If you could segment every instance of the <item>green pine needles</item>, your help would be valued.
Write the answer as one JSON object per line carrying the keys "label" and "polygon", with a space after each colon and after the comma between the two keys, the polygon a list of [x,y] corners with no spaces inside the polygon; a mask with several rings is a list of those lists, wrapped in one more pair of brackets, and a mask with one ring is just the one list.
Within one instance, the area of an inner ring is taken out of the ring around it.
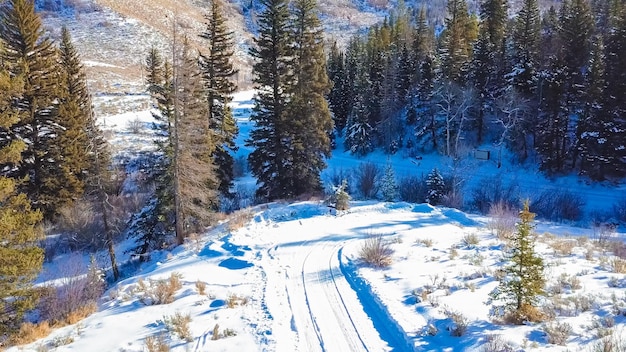
{"label": "green pine needles", "polygon": [[542,321],[543,315],[537,308],[538,300],[544,292],[545,281],[544,272],[544,264],[542,258],[535,252],[534,247],[536,236],[533,223],[535,215],[529,211],[529,202],[525,201],[524,207],[519,216],[520,220],[517,226],[517,231],[512,237],[509,244],[511,248],[507,255],[508,264],[504,269],[506,275],[495,290],[490,295],[492,300],[499,303],[494,306],[491,314],[497,317],[502,317],[507,321],[517,324],[521,324],[526,321]]}

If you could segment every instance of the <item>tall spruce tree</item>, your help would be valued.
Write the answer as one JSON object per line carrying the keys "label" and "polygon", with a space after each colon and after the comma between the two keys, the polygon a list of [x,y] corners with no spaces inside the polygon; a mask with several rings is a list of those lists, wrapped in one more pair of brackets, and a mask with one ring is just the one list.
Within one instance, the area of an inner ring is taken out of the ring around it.
{"label": "tall spruce tree", "polygon": [[196,58],[191,51],[187,38],[184,38],[181,49],[174,47],[175,50],[180,50],[173,65],[175,69],[174,77],[175,99],[173,131],[173,145],[174,149],[172,157],[174,184],[176,235],[177,243],[182,244],[189,233],[202,230],[211,223],[213,214],[218,205],[217,191],[220,181],[216,174],[214,160],[212,156],[215,149],[216,132],[212,131],[206,118],[207,110],[203,84]]}
{"label": "tall spruce tree", "polygon": [[509,263],[504,269],[507,275],[490,295],[492,300],[500,301],[502,305],[494,307],[492,314],[497,316],[508,315],[518,324],[522,324],[526,321],[536,321],[541,316],[536,307],[538,299],[544,292],[545,279],[543,271],[544,265],[541,257],[535,252],[534,247],[536,239],[533,222],[535,215],[529,211],[529,204],[527,200],[520,214],[516,232],[511,239],[510,252],[506,255]]}
{"label": "tall spruce tree", "polygon": [[290,190],[290,196],[296,196],[308,193],[316,193],[322,190],[320,172],[326,167],[325,158],[330,157],[331,149],[330,136],[333,128],[333,124],[326,96],[330,92],[331,84],[327,75],[326,58],[324,51],[324,40],[315,0],[294,0],[293,7],[292,25],[293,31],[293,74],[294,83],[291,94],[291,99],[287,106],[286,119],[291,165],[285,172],[289,173],[287,180],[287,186]]}
{"label": "tall spruce tree", "polygon": [[233,32],[228,30],[220,0],[211,0],[211,9],[207,17],[206,29],[200,36],[206,40],[205,52],[200,53],[200,63],[206,91],[208,106],[209,126],[212,131],[216,146],[212,156],[217,167],[216,171],[219,179],[219,191],[224,195],[231,195],[230,189],[233,183],[233,174],[234,160],[231,153],[237,150],[235,139],[239,131],[229,104],[232,100],[232,94],[237,88],[232,79],[238,72],[233,68],[232,59],[234,54],[233,45]]}
{"label": "tall spruce tree", "polygon": [[332,45],[328,57],[328,76],[332,83],[332,87],[328,95],[329,105],[333,115],[333,119],[335,130],[339,136],[343,135],[344,131],[351,108],[351,97],[350,80],[348,76],[349,69],[347,66],[344,52],[340,51],[335,40]]}
{"label": "tall spruce tree", "polygon": [[540,53],[540,36],[541,22],[537,0],[524,0],[522,7],[515,18],[512,36],[512,46],[511,61],[512,71],[510,76],[514,87],[526,98],[530,98],[534,96],[537,88]]}
{"label": "tall spruce tree", "polygon": [[507,17],[507,0],[483,0],[480,5],[480,29],[479,36],[474,47],[474,56],[472,62],[472,80],[477,92],[477,111],[475,119],[478,143],[482,143],[486,120],[489,114],[493,109],[494,102],[504,89],[505,40]]}
{"label": "tall spruce tree", "polygon": [[[36,305],[36,297],[33,281],[41,270],[44,256],[43,250],[37,246],[43,236],[39,223],[42,218],[41,213],[32,209],[29,200],[25,194],[18,191],[17,185],[21,180],[0,175],[0,340],[4,339],[8,334],[15,331],[22,321],[22,316]],[[5,70],[0,62],[0,169],[19,167],[22,160],[22,151],[27,147],[23,141],[11,137],[12,126],[22,118],[25,112],[15,108],[14,102],[15,96],[20,96],[24,88],[24,83],[21,76],[14,76]],[[0,41],[0,52],[4,51]]]}
{"label": "tall spruce tree", "polygon": [[290,196],[291,190],[286,187],[288,183],[283,177],[287,174],[287,169],[292,162],[287,144],[289,137],[287,127],[286,105],[289,101],[288,95],[292,85],[291,70],[292,66],[290,41],[288,4],[286,0],[261,0],[264,9],[258,16],[259,35],[254,39],[256,45],[250,51],[255,61],[253,68],[254,77],[253,81],[257,91],[251,120],[256,124],[245,144],[255,149],[249,154],[248,160],[252,174],[257,178],[259,186],[257,196],[262,198],[273,199]]}
{"label": "tall spruce tree", "polygon": [[27,142],[27,147],[22,154],[23,162],[8,173],[13,177],[21,178],[26,177],[26,181],[21,184],[20,191],[26,193],[34,207],[41,210],[46,218],[54,217],[60,207],[71,202],[80,195],[80,182],[71,165],[72,161],[62,156],[68,145],[62,145],[59,137],[65,132],[65,121],[59,117],[58,105],[63,93],[60,88],[62,76],[58,61],[58,53],[51,40],[45,37],[40,18],[35,12],[33,0],[9,0],[0,9],[0,39],[5,46],[0,59],[7,63],[7,69],[12,76],[23,76],[24,88],[20,95],[16,97],[15,105],[24,113],[18,123],[12,126],[13,135]]}
{"label": "tall spruce tree", "polygon": [[445,78],[459,84],[463,84],[465,80],[464,76],[468,69],[468,64],[471,58],[471,46],[474,39],[471,32],[472,23],[468,11],[466,0],[448,0],[447,7],[447,16],[445,20],[445,29],[442,34],[443,42],[440,50],[440,54],[442,62],[442,71]]}

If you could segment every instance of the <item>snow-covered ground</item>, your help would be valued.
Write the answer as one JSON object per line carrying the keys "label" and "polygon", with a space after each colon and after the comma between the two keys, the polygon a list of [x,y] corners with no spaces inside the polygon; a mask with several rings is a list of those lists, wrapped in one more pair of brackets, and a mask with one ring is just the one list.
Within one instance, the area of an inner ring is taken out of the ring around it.
{"label": "snow-covered ground", "polygon": [[[503,263],[504,245],[490,229],[488,218],[424,204],[355,201],[348,212],[337,214],[319,201],[291,203],[272,203],[248,209],[184,246],[154,254],[149,262],[142,265],[136,275],[118,282],[105,293],[96,313],[77,324],[56,330],[48,337],[27,346],[12,348],[8,351],[41,351],[46,347],[58,351],[146,351],[145,338],[163,334],[172,351],[262,351],[295,352],[322,351],[482,351],[488,345],[492,351],[590,351],[599,338],[612,328],[614,338],[626,339],[626,274],[616,272],[619,262],[611,251],[596,244],[598,235],[593,229],[546,222],[537,222],[538,241],[536,248],[545,261],[549,295],[543,301],[556,312],[555,320],[546,324],[496,325],[489,315],[488,295],[498,284],[496,278]],[[333,168],[351,169],[366,160],[381,164],[392,163],[398,175],[414,172],[427,173],[435,166],[445,169],[449,162],[437,156],[425,156],[419,161],[375,153],[362,160],[337,151],[329,162],[329,174]],[[131,133],[129,121],[136,120],[149,125],[152,116],[146,111],[115,113],[105,117],[115,144],[132,151],[150,147],[150,135]],[[376,269],[363,264],[359,259],[362,246],[370,237],[381,235],[393,248],[392,263],[387,269]],[[588,197],[587,207],[610,207],[617,192],[624,189],[605,186],[587,186],[572,178],[557,181],[560,187],[575,187]],[[144,297],[146,288],[173,275],[180,275],[182,284],[170,304],[152,305]],[[252,125],[249,119],[251,93],[238,95],[235,111],[241,129],[239,156],[250,152],[242,145]],[[190,317],[191,342],[166,333],[169,320],[178,313]],[[563,346],[549,344],[544,328],[558,324],[570,324],[571,330]],[[540,189],[554,186],[533,170],[517,170],[514,176]],[[493,164],[473,160],[465,167],[468,173],[486,177],[498,170]],[[451,336],[461,317],[468,329],[459,337]],[[623,243],[626,233],[617,231],[606,234]],[[54,262],[47,267],[48,274],[63,264]],[[203,295],[197,288],[206,284]]]}

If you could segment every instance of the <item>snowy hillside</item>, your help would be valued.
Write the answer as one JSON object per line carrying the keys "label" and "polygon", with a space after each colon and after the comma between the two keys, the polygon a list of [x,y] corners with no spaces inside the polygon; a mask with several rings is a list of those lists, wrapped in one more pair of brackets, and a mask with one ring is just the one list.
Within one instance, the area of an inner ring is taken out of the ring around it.
{"label": "snowy hillside", "polygon": [[[547,323],[530,323],[518,326],[495,323],[490,316],[489,293],[499,284],[505,247],[501,232],[511,218],[492,219],[451,209],[402,202],[354,201],[350,210],[338,213],[320,201],[271,203],[241,210],[207,233],[189,239],[187,245],[154,253],[149,262],[142,264],[134,275],[114,284],[101,298],[97,312],[81,322],[54,331],[50,336],[26,346],[14,347],[8,351],[156,351],[159,344],[166,345],[173,351],[493,351],[599,351],[602,338],[624,348],[626,336],[626,233],[605,228],[538,222],[536,232],[540,235],[535,248],[544,260],[547,283],[543,305],[551,318]],[[126,97],[121,102],[129,109],[115,110],[119,104],[104,98],[95,101],[111,111],[100,118],[114,145],[129,158],[153,145],[147,127],[152,118],[145,108],[145,97]],[[336,150],[325,178],[330,180],[337,169],[349,174],[362,162],[391,163],[399,175],[450,167],[449,161],[435,156],[408,159],[373,154],[363,161]],[[571,178],[557,181],[560,187],[575,187],[588,198],[588,210],[610,208],[615,191],[614,187],[588,187]],[[362,263],[361,249],[378,235],[392,251],[390,266],[380,270]],[[238,95],[235,110],[241,131],[239,157],[249,153],[243,145],[250,127],[250,92]],[[531,169],[502,175],[509,181],[517,177],[543,191],[555,186]],[[470,176],[490,176],[498,167],[470,160],[463,170]],[[45,280],[58,279],[67,258],[61,257],[46,265]],[[240,187],[254,187],[249,177],[239,179]],[[128,259],[125,242],[118,247],[120,257]],[[468,177],[467,187],[480,184],[478,179]]]}

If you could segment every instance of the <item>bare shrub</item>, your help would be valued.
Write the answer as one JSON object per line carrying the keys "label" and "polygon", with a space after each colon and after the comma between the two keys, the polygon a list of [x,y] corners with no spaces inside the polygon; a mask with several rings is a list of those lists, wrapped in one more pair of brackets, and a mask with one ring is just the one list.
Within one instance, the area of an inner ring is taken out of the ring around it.
{"label": "bare shrub", "polygon": [[453,208],[458,209],[463,209],[464,203],[464,198],[462,193],[461,192],[457,192],[449,191],[444,196],[440,204],[445,207]]}
{"label": "bare shrub", "polygon": [[626,341],[623,337],[616,334],[613,329],[608,329],[608,335],[602,338],[597,342],[593,344],[589,351],[592,352],[626,352]]}
{"label": "bare shrub", "polygon": [[398,185],[398,190],[400,198],[402,201],[414,203],[422,203],[426,201],[427,194],[426,179],[423,175],[421,177],[415,176],[408,176],[400,179]]}
{"label": "bare shrub", "polygon": [[418,239],[414,242],[417,244],[424,245],[422,246],[427,247],[429,248],[433,246],[434,245],[434,241],[432,239],[428,238],[423,238],[425,239]]}
{"label": "bare shrub", "polygon": [[623,224],[626,224],[626,196],[622,196],[613,206],[613,210],[614,216],[617,220]]}
{"label": "bare shrub", "polygon": [[175,272],[173,272],[168,279],[154,280],[150,280],[147,282],[141,279],[137,283],[134,289],[140,296],[139,298],[142,303],[148,305],[153,305],[168,304],[174,302],[176,292],[183,287],[181,282],[182,274]]}
{"label": "bare shrub", "polygon": [[543,329],[546,335],[547,341],[549,344],[564,345],[570,336],[572,332],[572,328],[570,324],[566,323],[561,323],[557,322],[553,324],[546,324]]}
{"label": "bare shrub", "polygon": [[583,214],[583,209],[585,202],[582,197],[566,190],[556,190],[549,190],[543,193],[532,203],[534,212],[539,216],[552,221],[561,221],[563,220],[576,221],[581,219]]}
{"label": "bare shrub", "polygon": [[230,294],[227,301],[227,306],[232,309],[238,306],[242,306],[247,305],[248,301],[249,301],[248,297],[242,296],[236,295],[238,294]]}
{"label": "bare shrub", "polygon": [[360,195],[366,199],[375,199],[379,190],[378,183],[381,173],[381,169],[376,164],[369,162],[365,163],[361,163],[356,171],[355,175],[356,179],[356,186]]}
{"label": "bare shrub", "polygon": [[482,345],[481,352],[514,352],[515,348],[508,343],[503,339],[501,335],[491,335],[491,334],[486,337],[487,342]]}
{"label": "bare shrub", "polygon": [[500,201],[490,205],[488,214],[490,219],[486,227],[493,232],[500,240],[507,240],[511,238],[516,229],[516,224],[518,217],[518,212],[507,203],[502,201]]}
{"label": "bare shrub", "polygon": [[626,274],[626,260],[618,257],[613,257],[610,262],[610,265],[613,273],[617,273]]}
{"label": "bare shrub", "polygon": [[464,335],[467,330],[469,323],[469,319],[461,313],[457,311],[450,310],[448,307],[444,307],[443,312],[448,318],[452,320],[453,324],[449,329],[451,336],[460,337]]}
{"label": "bare shrub", "polygon": [[471,204],[473,208],[485,214],[489,211],[491,206],[494,204],[500,203],[504,206],[510,208],[515,208],[519,203],[519,192],[517,184],[512,183],[512,184],[505,185],[500,177],[496,177],[492,178],[481,180],[477,187],[472,190],[472,199]]}
{"label": "bare shrub", "polygon": [[40,317],[44,320],[59,324],[73,324],[83,319],[94,312],[97,308],[97,302],[103,293],[105,288],[103,276],[93,260],[89,267],[85,268],[79,257],[75,256],[68,260],[65,264],[60,267],[63,272],[58,275],[62,278],[58,286],[51,286],[43,288],[39,304]]}
{"label": "bare shrub", "polygon": [[52,330],[49,324],[49,322],[44,320],[41,323],[35,324],[28,322],[22,323],[18,331],[9,338],[9,343],[16,345],[23,345],[28,344],[45,337],[49,335]]}
{"label": "bare shrub", "polygon": [[214,340],[218,340],[220,338],[219,329],[219,324],[215,324],[214,329],[213,327],[212,335],[211,339]]}
{"label": "bare shrub", "polygon": [[135,117],[135,118],[128,121],[126,126],[128,131],[133,134],[143,134],[146,129],[145,123],[138,118],[140,117]]}
{"label": "bare shrub", "polygon": [[575,248],[576,244],[575,240],[565,239],[561,239],[563,240],[558,240],[550,243],[550,247],[554,250],[556,255],[563,256],[571,256],[572,254],[573,249]]}
{"label": "bare shrub", "polygon": [[235,231],[245,226],[249,222],[251,221],[254,216],[254,212],[249,208],[236,211],[229,216],[227,226],[229,231]]}
{"label": "bare shrub", "polygon": [[165,316],[163,321],[167,329],[170,333],[187,342],[193,341],[193,337],[190,328],[191,318],[190,314],[183,315],[183,314],[177,311],[174,315],[170,316]]}
{"label": "bare shrub", "polygon": [[199,295],[205,295],[206,293],[206,283],[200,280],[197,280],[195,284],[197,290]]}
{"label": "bare shrub", "polygon": [[473,248],[477,246],[480,242],[479,238],[476,234],[472,233],[473,234],[465,234],[462,239],[461,243],[464,247]]}
{"label": "bare shrub", "polygon": [[394,251],[389,243],[385,241],[382,234],[369,236],[361,247],[359,254],[359,258],[369,265],[380,268],[389,266],[392,262],[392,255]]}
{"label": "bare shrub", "polygon": [[167,342],[165,334],[158,334],[160,335],[146,337],[144,341],[144,346],[147,352],[169,352],[170,348]]}

